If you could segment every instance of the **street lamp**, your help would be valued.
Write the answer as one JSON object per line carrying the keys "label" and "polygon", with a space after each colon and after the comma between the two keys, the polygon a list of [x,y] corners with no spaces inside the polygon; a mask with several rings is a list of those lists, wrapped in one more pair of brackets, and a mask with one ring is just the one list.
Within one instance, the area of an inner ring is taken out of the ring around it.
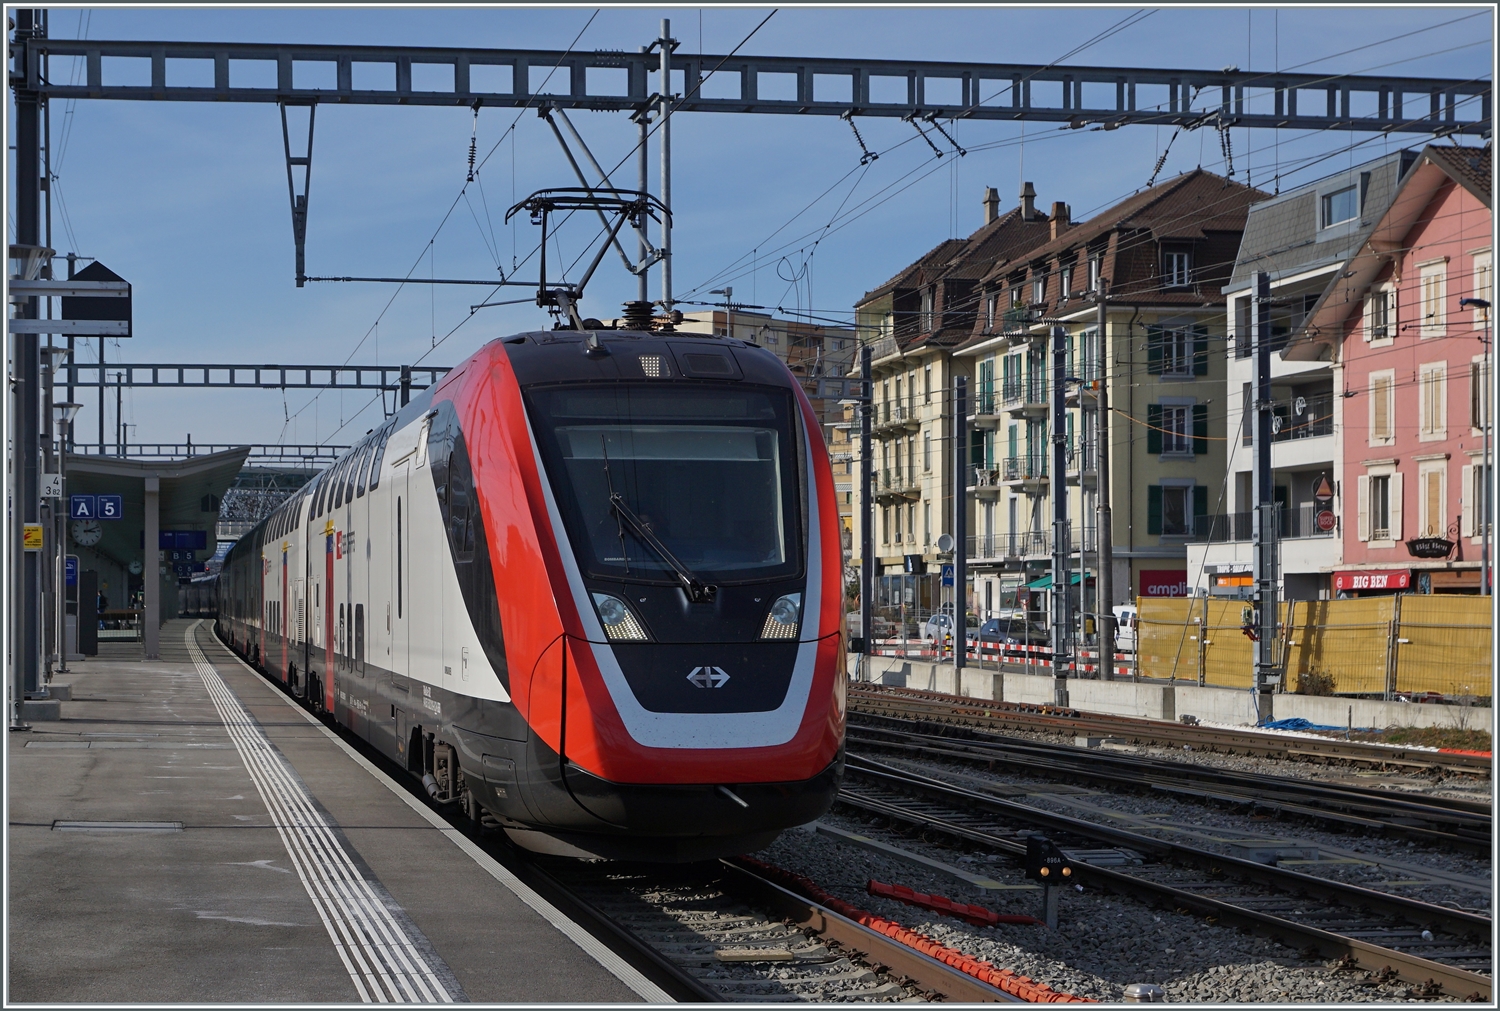
{"label": "street lamp", "polygon": [[[68,673],[67,661],[66,612],[66,535],[67,509],[60,505],[56,508],[57,530],[55,541],[57,547],[55,587],[55,618],[56,650],[59,660],[58,673]],[[57,463],[61,492],[65,493],[65,459],[72,423],[81,409],[82,404],[71,402],[56,402],[52,406],[57,418],[56,432],[58,444]]]}
{"label": "street lamp", "polygon": [[1484,310],[1485,334],[1481,339],[1483,346],[1483,368],[1484,396],[1482,400],[1483,468],[1482,491],[1479,502],[1482,531],[1481,595],[1490,595],[1492,588],[1490,560],[1491,525],[1491,483],[1490,436],[1492,401],[1489,396],[1493,383],[1490,368],[1490,301],[1471,297],[1460,299],[1459,308],[1473,307]]}

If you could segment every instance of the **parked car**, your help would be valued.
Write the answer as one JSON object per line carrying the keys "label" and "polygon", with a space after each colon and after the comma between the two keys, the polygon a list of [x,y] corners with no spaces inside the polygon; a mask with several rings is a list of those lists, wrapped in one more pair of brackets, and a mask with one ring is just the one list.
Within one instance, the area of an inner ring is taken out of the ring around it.
{"label": "parked car", "polygon": [[[953,628],[953,618],[950,613],[942,612],[937,612],[928,617],[921,625],[921,636],[924,640],[936,641],[952,634]],[[966,617],[966,637],[971,642],[975,640],[975,635],[980,623],[976,614],[968,613]]]}
{"label": "parked car", "polygon": [[1014,645],[1050,645],[1050,630],[1044,623],[1028,619],[1026,612],[1020,610],[1000,611],[997,616],[986,621],[980,628],[979,637],[981,642]]}

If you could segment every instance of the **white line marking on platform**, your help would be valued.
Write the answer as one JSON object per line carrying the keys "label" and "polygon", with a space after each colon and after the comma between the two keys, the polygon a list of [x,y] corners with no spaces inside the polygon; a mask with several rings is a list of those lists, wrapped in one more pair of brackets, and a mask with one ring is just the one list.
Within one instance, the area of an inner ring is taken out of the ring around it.
{"label": "white line marking on platform", "polygon": [[[340,748],[346,755],[448,839],[484,870],[645,1001],[654,1004],[672,1004],[676,1000],[584,929],[433,811],[425,806],[315,717],[282,693],[273,694]],[[235,654],[231,653],[237,663],[259,679],[259,674]]]}
{"label": "white line marking on platform", "polygon": [[363,1002],[453,1002],[416,947],[377,896],[290,769],[209,662],[194,639],[197,622],[183,636],[191,659],[267,808],[297,872]]}

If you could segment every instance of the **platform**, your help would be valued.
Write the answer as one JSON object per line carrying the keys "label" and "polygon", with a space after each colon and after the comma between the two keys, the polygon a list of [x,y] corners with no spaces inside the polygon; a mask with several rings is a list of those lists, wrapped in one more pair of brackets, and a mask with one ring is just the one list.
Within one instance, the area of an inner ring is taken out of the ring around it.
{"label": "platform", "polygon": [[205,622],[173,621],[161,630],[168,660],[95,659],[71,665],[72,701],[62,702],[62,719],[9,735],[9,985],[6,1002],[271,1003],[343,1002],[662,1002],[666,995],[386,777],[384,773],[222,648]]}

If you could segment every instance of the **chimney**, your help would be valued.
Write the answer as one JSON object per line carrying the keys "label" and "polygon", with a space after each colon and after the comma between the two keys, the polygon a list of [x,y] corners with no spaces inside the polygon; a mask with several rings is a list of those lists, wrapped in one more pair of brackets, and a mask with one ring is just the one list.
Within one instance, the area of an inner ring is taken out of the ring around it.
{"label": "chimney", "polygon": [[1051,239],[1055,240],[1058,236],[1070,228],[1070,210],[1067,204],[1062,202],[1053,202],[1050,220],[1050,231]]}
{"label": "chimney", "polygon": [[999,216],[999,199],[998,190],[993,187],[985,187],[983,200],[984,212],[984,221],[986,225],[995,221]]}
{"label": "chimney", "polygon": [[1030,221],[1035,219],[1035,199],[1036,193],[1032,183],[1028,181],[1023,183],[1020,193],[1020,207],[1023,220]]}

